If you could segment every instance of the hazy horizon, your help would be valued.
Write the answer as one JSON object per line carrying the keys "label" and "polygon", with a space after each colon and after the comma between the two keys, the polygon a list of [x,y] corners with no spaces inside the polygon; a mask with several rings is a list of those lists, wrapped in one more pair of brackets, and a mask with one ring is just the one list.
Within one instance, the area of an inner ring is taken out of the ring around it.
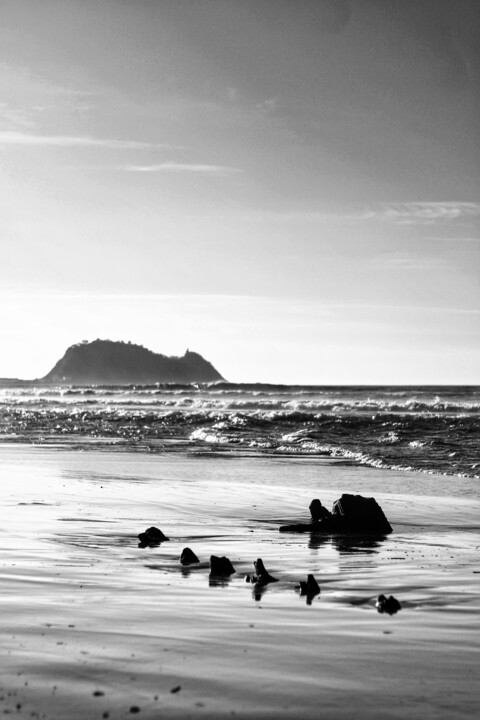
{"label": "hazy horizon", "polygon": [[[336,388],[347,387],[383,387],[379,383],[367,383],[363,384],[351,382],[343,384],[337,383],[273,383],[267,380],[252,380],[244,382],[229,378],[223,375],[222,379],[206,382],[201,380],[199,384],[215,385],[224,383],[235,385],[268,385],[287,386]],[[437,387],[480,387],[479,384],[445,383],[392,383],[382,385],[386,387],[416,387],[420,388]],[[60,358],[59,356],[46,373],[35,377],[18,377],[6,376],[0,377],[0,383],[9,383],[13,382],[26,383],[41,383],[63,357],[64,353]],[[105,338],[98,338],[94,340],[126,344],[145,349],[152,350],[142,345],[134,344],[128,341]],[[193,348],[187,348],[184,353],[168,357],[175,360],[180,359],[189,352],[197,352]],[[79,382],[70,380],[64,385],[90,385],[90,382]],[[205,358],[221,376],[223,372],[209,358]],[[132,380],[127,384],[140,386],[144,384],[151,385],[156,383],[145,383]],[[92,342],[83,340],[66,349]],[[101,385],[115,385],[116,383],[102,381]],[[172,381],[164,381],[158,380],[157,384],[167,384]],[[60,384],[50,380],[46,380],[47,384]],[[183,385],[184,383],[172,383]]]}
{"label": "hazy horizon", "polygon": [[0,319],[3,337],[0,376],[28,379],[44,376],[73,343],[97,338],[130,341],[162,354],[181,356],[188,347],[209,360],[228,381],[334,385],[480,384],[479,182],[480,14],[475,0],[43,0],[3,0],[0,6],[0,198]]}

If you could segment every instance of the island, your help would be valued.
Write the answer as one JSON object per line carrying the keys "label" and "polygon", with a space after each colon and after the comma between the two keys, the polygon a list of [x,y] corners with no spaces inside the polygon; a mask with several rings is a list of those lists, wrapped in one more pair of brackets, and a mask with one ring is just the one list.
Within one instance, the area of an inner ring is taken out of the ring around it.
{"label": "island", "polygon": [[68,348],[64,355],[55,365],[49,373],[36,381],[41,383],[83,385],[88,384],[119,385],[167,383],[186,384],[197,382],[206,383],[225,380],[218,371],[198,353],[187,350],[182,357],[171,357],[156,353],[140,345],[126,342],[97,339],[91,342],[84,341]]}

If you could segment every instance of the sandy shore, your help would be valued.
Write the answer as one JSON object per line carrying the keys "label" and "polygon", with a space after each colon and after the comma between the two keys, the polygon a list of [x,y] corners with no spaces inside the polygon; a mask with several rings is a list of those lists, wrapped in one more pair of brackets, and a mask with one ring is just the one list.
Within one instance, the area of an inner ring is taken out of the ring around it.
{"label": "sandy shore", "polygon": [[[0,575],[1,579],[0,712],[27,718],[121,718],[136,715],[147,718],[275,718],[473,718],[480,698],[480,590],[478,481],[343,466],[314,459],[192,456],[89,451],[2,445],[0,449]],[[395,530],[385,541],[370,543],[278,533],[278,526],[286,521],[306,518],[310,499],[319,496],[327,506],[344,491],[376,496]],[[278,581],[257,598],[244,578],[259,556]],[[209,554],[228,555],[237,571],[228,581],[211,583],[208,568]],[[171,540],[157,548],[138,548],[137,534],[150,525],[161,527]],[[294,588],[310,571],[318,580],[322,592],[309,606]],[[381,593],[396,595],[403,607],[394,617],[377,613],[374,599]],[[183,569],[178,560],[184,546],[191,546],[203,562],[199,566]]]}

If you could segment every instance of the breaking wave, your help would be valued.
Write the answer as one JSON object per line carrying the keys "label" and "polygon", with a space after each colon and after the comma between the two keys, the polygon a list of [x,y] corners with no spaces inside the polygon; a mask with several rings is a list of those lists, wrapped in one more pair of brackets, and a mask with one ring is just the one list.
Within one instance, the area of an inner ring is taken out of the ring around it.
{"label": "breaking wave", "polygon": [[330,388],[310,386],[240,385],[219,383],[212,385],[178,385],[62,387],[26,385],[0,387],[0,440],[12,442],[49,443],[80,443],[86,440],[162,452],[178,448],[202,448],[212,451],[230,451],[321,456],[352,463],[387,469],[411,470],[477,477],[480,452],[480,390],[476,388]]}

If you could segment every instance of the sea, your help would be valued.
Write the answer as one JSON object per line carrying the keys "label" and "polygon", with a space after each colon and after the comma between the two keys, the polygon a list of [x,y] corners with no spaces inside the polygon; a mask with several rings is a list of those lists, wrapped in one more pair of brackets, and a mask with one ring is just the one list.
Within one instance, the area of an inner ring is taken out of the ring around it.
{"label": "sea", "polygon": [[409,387],[319,386],[226,383],[182,385],[56,386],[11,381],[0,384],[0,442],[34,444],[86,450],[90,448],[158,453],[233,454],[322,457],[352,465],[399,471],[409,471],[475,478],[480,477],[480,387],[438,386]]}

